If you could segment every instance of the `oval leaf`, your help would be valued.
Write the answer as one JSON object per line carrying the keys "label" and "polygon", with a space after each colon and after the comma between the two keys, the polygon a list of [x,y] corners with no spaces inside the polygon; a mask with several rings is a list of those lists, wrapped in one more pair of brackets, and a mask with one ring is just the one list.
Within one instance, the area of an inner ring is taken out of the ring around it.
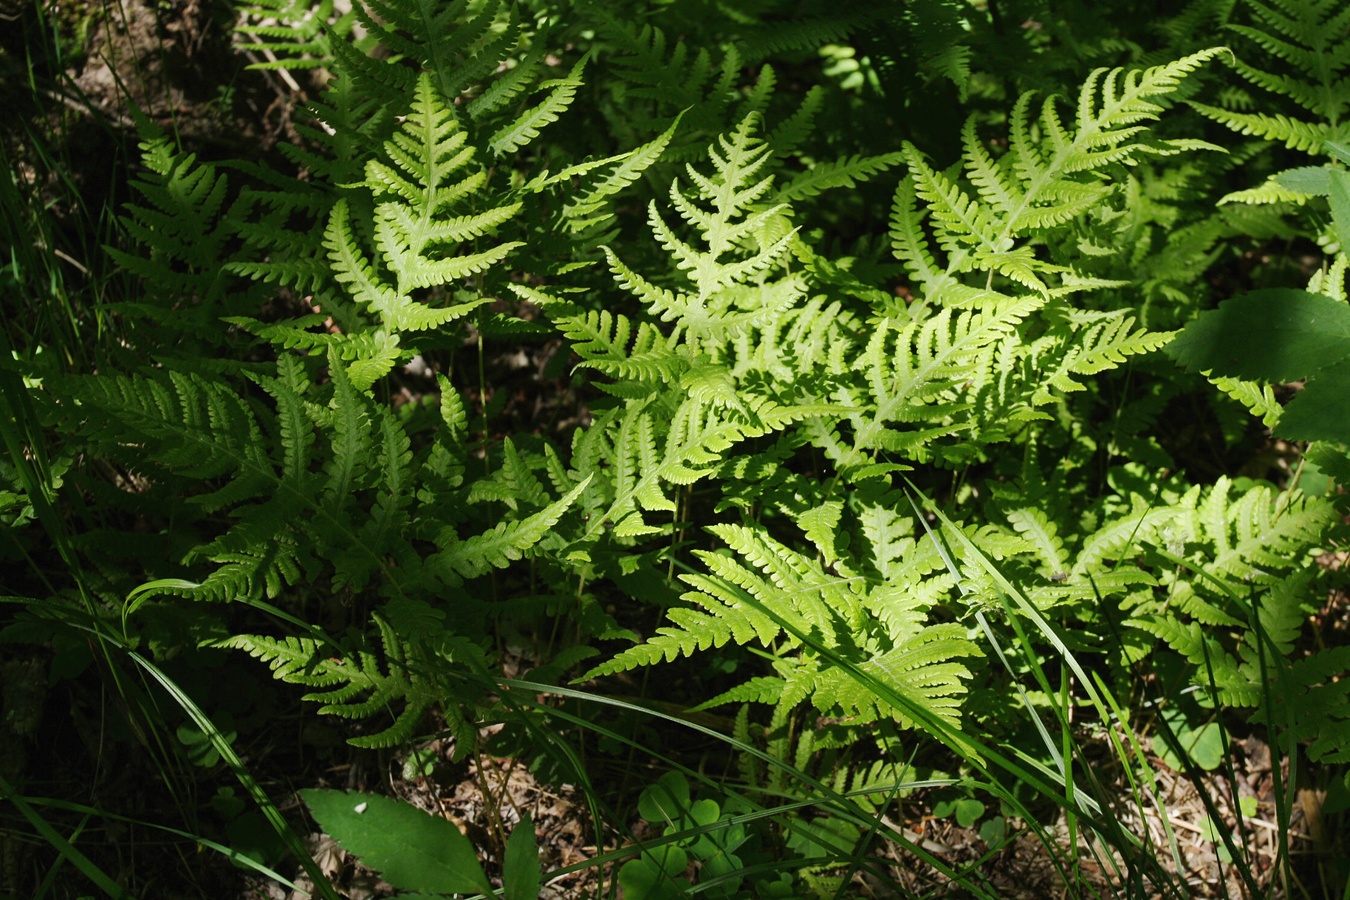
{"label": "oval leaf", "polygon": [[1292,191],[1319,196],[1327,196],[1330,192],[1329,168],[1325,167],[1313,167],[1309,166],[1290,169],[1280,172],[1275,177],[1280,186]]}
{"label": "oval leaf", "polygon": [[1307,377],[1350,356],[1350,305],[1316,294],[1294,289],[1263,289],[1229,299],[1212,311],[1201,314],[1165,349],[1168,354],[1187,369],[1259,381],[1286,382]]}
{"label": "oval leaf", "polygon": [[538,900],[542,875],[535,830],[531,817],[527,813],[512,831],[506,843],[503,865],[503,891],[505,900]]}
{"label": "oval leaf", "polygon": [[444,893],[486,893],[493,890],[479,863],[472,843],[449,821],[392,798],[356,792],[310,789],[299,792],[320,826],[347,850],[359,857],[364,864],[376,870],[394,887],[404,890]]}
{"label": "oval leaf", "polygon": [[1293,440],[1308,441],[1328,440],[1350,445],[1350,363],[1330,368],[1308,383],[1304,390],[1300,391],[1284,410],[1274,430],[1279,436]]}

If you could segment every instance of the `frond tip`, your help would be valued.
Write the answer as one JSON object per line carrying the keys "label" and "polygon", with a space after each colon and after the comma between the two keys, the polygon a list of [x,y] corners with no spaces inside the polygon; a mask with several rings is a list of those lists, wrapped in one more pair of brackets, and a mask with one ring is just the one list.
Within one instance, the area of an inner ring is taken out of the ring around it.
{"label": "frond tip", "polygon": [[[1141,70],[1097,69],[1083,83],[1072,121],[1066,122],[1053,95],[1033,107],[1034,94],[1022,94],[1012,110],[1007,152],[996,158],[978,137],[973,117],[963,130],[965,168],[973,193],[949,174],[932,168],[915,146],[906,144],[903,152],[910,172],[897,191],[892,231],[894,252],[937,300],[969,304],[969,291],[954,286],[950,275],[972,271],[992,272],[1040,293],[1069,270],[1040,259],[1015,240],[1061,226],[1096,208],[1119,189],[1098,175],[1110,166],[1133,166],[1147,156],[1167,156],[1190,150],[1221,148],[1191,139],[1159,139],[1148,134],[1145,123],[1156,121],[1164,109],[1163,98],[1175,91],[1182,79],[1222,51],[1212,48],[1164,65]],[[914,200],[927,204],[927,218],[937,244],[949,257],[944,266],[932,255]]]}

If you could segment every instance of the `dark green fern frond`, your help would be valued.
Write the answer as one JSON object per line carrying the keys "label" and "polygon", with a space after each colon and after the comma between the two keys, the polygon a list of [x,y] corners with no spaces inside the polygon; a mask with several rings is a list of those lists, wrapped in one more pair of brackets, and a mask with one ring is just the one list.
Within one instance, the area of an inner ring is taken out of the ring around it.
{"label": "dark green fern frond", "polygon": [[250,68],[267,70],[312,69],[328,65],[332,57],[331,41],[335,38],[343,40],[350,31],[355,18],[354,11],[336,15],[334,0],[321,0],[314,4],[306,0],[254,0],[249,5],[238,7],[237,12],[241,19],[234,27],[235,34],[250,39],[240,43],[240,49],[248,52],[265,54],[267,58],[251,63]]}
{"label": "dark green fern frond", "polygon": [[1251,84],[1292,101],[1301,110],[1297,116],[1274,113],[1251,113],[1204,104],[1191,104],[1200,112],[1242,134],[1250,134],[1313,154],[1322,155],[1326,141],[1344,141],[1350,138],[1350,126],[1345,117],[1350,102],[1350,9],[1335,0],[1272,0],[1268,3],[1248,0],[1245,5],[1252,11],[1256,25],[1229,24],[1229,28],[1259,47],[1271,62],[1259,66],[1238,58],[1232,65]]}
{"label": "dark green fern frond", "polygon": [[[387,585],[396,586],[399,579],[386,557],[401,541],[411,486],[407,438],[386,410],[379,410],[353,387],[340,360],[330,351],[329,370],[334,386],[330,414],[320,417],[303,396],[310,384],[295,356],[281,357],[275,378],[258,378],[277,405],[273,415],[246,404],[231,384],[188,375],[80,378],[68,388],[82,402],[78,415],[94,452],[125,456],[128,448],[137,448],[138,464],[218,487],[187,499],[209,513],[229,509],[237,521],[218,536],[190,551],[188,562],[210,561],[218,565],[194,593],[204,598],[275,597],[301,577],[316,578],[321,559],[333,565],[336,582],[359,589],[373,573],[379,573]],[[352,510],[365,491],[374,491],[376,517],[363,527],[353,521]],[[326,458],[321,471],[315,471],[316,433],[322,434]]]}
{"label": "dark green fern frond", "polygon": [[[640,136],[665,129],[678,116],[683,118],[682,138],[672,144],[667,158],[691,163],[704,157],[706,142],[750,115],[766,116],[778,81],[776,70],[767,63],[751,70],[748,80],[742,41],[720,41],[713,53],[712,46],[671,37],[659,26],[649,23],[640,26],[603,12],[596,15],[596,65],[604,67],[600,83],[614,96],[601,104],[611,127],[629,144],[636,144]],[[805,139],[825,97],[823,90],[808,89],[797,112],[790,115],[771,136],[775,151],[785,161]],[[615,106],[624,110],[623,114],[615,117],[607,111]],[[746,28],[749,20],[741,19],[736,28]]]}
{"label": "dark green fern frond", "polygon": [[741,53],[748,65],[770,57],[793,51],[816,51],[822,45],[841,42],[855,30],[866,27],[876,16],[875,12],[864,9],[850,10],[826,17],[796,17],[786,20],[762,21],[744,26],[738,36]]}
{"label": "dark green fern frond", "polygon": [[198,162],[195,154],[178,152],[171,140],[143,124],[141,147],[145,171],[131,184],[144,203],[128,205],[121,220],[124,230],[141,248],[139,253],[108,246],[105,251],[121,268],[139,277],[143,286],[141,299],[117,305],[129,319],[147,318],[161,331],[173,335],[180,347],[165,346],[163,351],[190,354],[187,348],[225,344],[228,331],[216,323],[222,309],[243,311],[258,300],[258,293],[229,275],[225,267],[241,224],[231,200],[228,179],[211,164]]}
{"label": "dark green fern frond", "polygon": [[484,80],[515,51],[521,36],[521,22],[513,10],[496,1],[471,5],[468,0],[452,0],[431,10],[411,0],[366,0],[352,4],[353,15],[370,39],[362,43],[363,47],[374,43],[391,51],[394,58],[374,58],[346,40],[332,44],[336,67],[354,81],[361,92],[390,106],[412,94],[419,78],[430,77],[436,91],[443,97],[456,98]]}
{"label": "dark green fern frond", "polygon": [[488,146],[499,155],[513,154],[536,139],[542,129],[558,120],[562,113],[570,107],[575,98],[576,92],[583,82],[581,76],[590,57],[584,55],[573,67],[567,76],[548,80],[540,83],[537,89],[549,91],[542,100],[497,129],[488,140]]}
{"label": "dark green fern frond", "polygon": [[443,530],[437,541],[448,546],[426,560],[426,569],[452,586],[457,586],[462,579],[478,577],[494,568],[504,568],[510,561],[518,559],[542,540],[589,485],[587,478],[545,509],[519,520],[499,523],[487,531],[462,540],[450,529]]}
{"label": "dark green fern frond", "polygon": [[384,662],[374,651],[360,650],[346,657],[332,657],[332,648],[311,637],[275,639],[257,635],[238,635],[219,642],[216,646],[242,650],[267,663],[278,680],[320,689],[305,695],[304,699],[322,704],[318,713],[352,719],[365,719],[382,712],[394,712],[395,703],[403,703],[391,725],[375,734],[349,739],[353,746],[372,748],[392,747],[410,740],[423,714],[440,700],[436,686],[408,663],[406,647],[386,622],[375,616],[383,649]]}
{"label": "dark green fern frond", "polygon": [[1350,690],[1350,648],[1341,646],[1292,662],[1283,677],[1286,683],[1296,686],[1296,690],[1277,693],[1268,716],[1263,709],[1258,714],[1260,719],[1278,727],[1288,727],[1288,743],[1307,742],[1307,752],[1310,760],[1331,764],[1343,764],[1350,760],[1350,705],[1347,701],[1347,694]]}
{"label": "dark green fern frond", "polygon": [[1166,567],[1158,580],[1162,590],[1131,594],[1125,605],[1132,613],[1126,623],[1164,642],[1191,663],[1193,683],[1207,691],[1212,685],[1225,705],[1261,709],[1270,704],[1280,712],[1268,724],[1303,738],[1326,726],[1321,753],[1343,753],[1346,745],[1333,735],[1337,723],[1322,710],[1304,702],[1323,691],[1320,685],[1337,663],[1344,669],[1329,650],[1292,664],[1288,657],[1309,613],[1318,603],[1309,562],[1337,514],[1329,504],[1258,483],[1241,489],[1223,477],[1209,492],[1195,487],[1170,507],[1168,521],[1141,540],[1156,545]]}

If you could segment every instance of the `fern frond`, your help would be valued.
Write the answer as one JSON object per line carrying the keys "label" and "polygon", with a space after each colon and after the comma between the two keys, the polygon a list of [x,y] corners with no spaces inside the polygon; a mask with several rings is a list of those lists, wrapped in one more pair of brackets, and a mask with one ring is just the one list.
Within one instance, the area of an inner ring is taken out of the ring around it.
{"label": "fern frond", "polygon": [[[653,139],[629,152],[607,159],[573,166],[545,179],[538,179],[529,186],[538,189],[554,184],[566,184],[569,189],[569,196],[562,210],[562,215],[568,229],[579,238],[600,233],[615,221],[615,214],[608,206],[612,198],[635,181],[658,160],[669,145],[683,117],[681,112],[666,130]],[[606,167],[604,174],[592,185],[578,189],[572,181],[602,167]]]}
{"label": "fern frond", "polygon": [[[910,728],[915,721],[883,699],[874,686],[848,669],[834,665],[820,650],[855,660],[860,670],[939,718],[954,722],[959,718],[959,700],[970,672],[959,660],[979,653],[959,625],[928,625],[916,606],[901,633],[889,637],[870,614],[871,590],[861,578],[828,574],[819,563],[774,540],[758,528],[724,525],[709,528],[733,555],[697,551],[708,572],[681,576],[694,590],[682,596],[691,607],[676,607],[667,612],[670,622],[644,643],[625,651],[583,676],[589,678],[690,655],[734,641],[742,645],[753,642],[774,651],[781,679],[759,679],[716,698],[715,702],[770,699],[789,708],[809,698],[819,711],[865,721],[886,715]],[[808,515],[805,521],[813,530],[825,522]],[[819,508],[828,520],[834,507]]]}
{"label": "fern frond", "polygon": [[915,320],[903,325],[888,319],[879,323],[861,356],[874,409],[866,419],[854,415],[858,449],[879,449],[893,445],[898,436],[887,430],[890,424],[939,417],[958,412],[961,406],[952,393],[954,387],[970,377],[991,347],[1010,334],[1026,316],[1043,304],[1036,296],[1006,302],[986,312],[943,310],[925,320]]}
{"label": "fern frond", "polygon": [[[128,447],[146,447],[138,463],[210,484],[213,488],[188,500],[205,511],[231,510],[237,521],[221,535],[192,549],[187,562],[211,561],[218,565],[195,594],[206,599],[275,596],[302,577],[316,578],[323,559],[334,565],[337,582],[359,586],[375,572],[397,593],[400,578],[385,556],[402,541],[402,508],[410,501],[411,481],[407,434],[357,390],[335,351],[329,351],[329,370],[333,385],[332,406],[321,414],[303,396],[309,385],[298,359],[289,355],[278,361],[277,376],[256,378],[276,403],[276,414],[263,414],[245,403],[231,384],[171,371],[166,378],[109,376],[72,381],[69,391],[81,401],[81,416],[95,452],[124,455]],[[375,522],[359,528],[349,515],[356,496],[375,490]],[[326,455],[322,472],[312,471],[318,433],[323,436]],[[372,417],[379,442],[372,441]],[[278,446],[276,459],[268,452]]]}
{"label": "fern frond", "polygon": [[312,69],[327,65],[331,61],[332,51],[329,43],[333,38],[344,39],[350,31],[355,18],[352,12],[336,16],[333,0],[311,3],[306,0],[255,0],[237,9],[240,20],[234,27],[235,34],[249,36],[252,40],[243,44],[241,49],[266,53],[269,59],[251,63],[250,68],[264,70],[291,69]]}
{"label": "fern frond", "polygon": [[556,121],[565,110],[569,108],[575,97],[576,91],[582,84],[581,75],[589,59],[588,54],[576,63],[566,78],[553,80],[540,86],[550,88],[549,94],[539,103],[499,129],[488,141],[489,148],[500,155],[514,153],[537,138],[541,129]]}
{"label": "fern frond", "polygon": [[427,560],[427,567],[453,585],[462,579],[478,577],[494,568],[504,568],[510,561],[519,559],[543,538],[573,504],[590,482],[589,477],[561,498],[542,510],[526,518],[511,522],[501,522],[484,533],[460,540],[449,530],[443,531],[439,542],[449,544]]}
{"label": "fern frond", "polygon": [[1167,344],[1174,337],[1171,333],[1132,328],[1136,320],[1122,311],[1090,325],[1076,329],[1072,339],[1065,341],[1061,358],[1054,363],[1044,354],[1038,353],[1038,365],[1044,385],[1033,398],[1032,403],[1048,402],[1051,398],[1048,387],[1067,392],[1081,390],[1085,387],[1075,376],[1094,375],[1123,363],[1130,356],[1150,352]]}
{"label": "fern frond", "polygon": [[1006,515],[1016,531],[1029,541],[1047,574],[1054,576],[1068,571],[1068,557],[1056,525],[1039,509],[1031,506],[1007,511]]}
{"label": "fern frond", "polygon": [[664,30],[650,24],[637,24],[602,12],[600,30],[605,39],[621,51],[611,60],[617,77],[611,81],[627,97],[649,101],[655,106],[649,111],[630,101],[625,104],[628,110],[627,123],[641,134],[663,130],[679,111],[689,110],[695,130],[705,133],[721,129],[722,116],[730,101],[730,81],[741,69],[740,54],[732,45],[719,66],[707,48],[691,49],[691,44],[683,41],[668,42]]}
{"label": "fern frond", "polygon": [[445,246],[485,235],[520,211],[517,203],[447,219],[444,214],[480,188],[487,175],[477,168],[460,178],[456,174],[470,163],[474,154],[447,103],[436,93],[430,77],[424,74],[417,82],[414,104],[402,127],[385,145],[390,164],[375,159],[367,163],[365,184],[376,197],[375,239],[397,280],[395,290],[401,297],[414,289],[442,285],[483,270],[500,261],[522,242],[506,242],[486,250],[461,256],[447,256]]}
{"label": "fern frond", "polygon": [[1344,141],[1350,138],[1350,133],[1345,126],[1339,127],[1324,123],[1303,121],[1281,114],[1249,113],[1238,113],[1200,103],[1191,103],[1197,111],[1243,135],[1252,135],[1268,140],[1283,143],[1286,147],[1313,154],[1322,154],[1327,141]]}
{"label": "fern frond", "polygon": [[1298,558],[1299,551],[1315,545],[1336,516],[1329,505],[1290,495],[1279,495],[1269,485],[1257,485],[1243,492],[1236,502],[1230,502],[1231,481],[1221,477],[1209,492],[1205,501],[1195,508],[1204,535],[1213,545],[1213,558],[1206,571],[1239,581],[1256,582],[1268,581],[1274,573],[1285,569]]}
{"label": "fern frond", "polygon": [[[949,623],[924,628],[897,645],[864,661],[860,667],[864,673],[876,679],[935,718],[959,727],[967,680],[971,677],[970,668],[957,660],[974,655],[974,645],[968,640],[964,626]],[[872,685],[860,681],[850,673],[835,669],[824,673],[815,680],[811,701],[818,710],[829,713],[840,712],[861,722],[893,717],[901,727],[912,728],[920,724],[903,709],[897,708],[876,691]]]}
{"label": "fern frond", "polygon": [[[905,154],[900,151],[871,157],[854,156],[836,161],[818,163],[806,171],[789,180],[774,196],[777,201],[786,203],[815,196],[824,191],[836,188],[854,188],[857,181],[867,179],[904,161]],[[776,143],[769,137],[768,144],[778,154],[781,141]]]}
{"label": "fern frond", "polygon": [[332,650],[313,637],[276,639],[256,635],[238,635],[216,643],[223,648],[242,650],[267,663],[278,680],[320,689],[305,695],[303,699],[322,704],[318,713],[352,719],[367,718],[400,702],[404,704],[391,725],[375,734],[349,739],[353,746],[368,748],[386,748],[410,741],[423,713],[440,700],[436,686],[408,665],[405,645],[384,620],[377,616],[375,620],[383,647],[384,665],[376,653],[364,649],[344,658],[329,655]]}
{"label": "fern frond", "polygon": [[107,245],[105,252],[122,269],[138,277],[143,286],[140,300],[115,306],[127,320],[150,319],[157,328],[146,333],[164,342],[163,352],[192,357],[191,347],[224,343],[228,332],[216,323],[221,312],[241,312],[260,302],[259,292],[231,277],[232,246],[241,230],[244,205],[241,201],[230,202],[229,179],[212,164],[199,162],[195,154],[183,153],[148,123],[140,123],[143,171],[131,184],[142,202],[128,205],[120,223],[136,247],[125,249]]}
{"label": "fern frond", "polygon": [[[1147,138],[1144,123],[1156,120],[1164,108],[1159,99],[1175,91],[1180,81],[1220,51],[1208,50],[1147,70],[1096,69],[1080,89],[1073,124],[1063,122],[1055,97],[1047,98],[1033,114],[1031,94],[1021,96],[1011,112],[1008,152],[996,159],[978,138],[973,123],[963,131],[966,171],[976,193],[972,196],[954,177],[930,167],[916,148],[908,144],[903,151],[911,171],[896,194],[892,233],[896,256],[908,263],[931,294],[948,283],[941,276],[976,270],[990,271],[1037,291],[1045,291],[1050,278],[1068,271],[1038,259],[1026,247],[1017,247],[1014,240],[1064,225],[1097,207],[1116,190],[1097,174],[1112,166],[1137,164],[1139,159],[1210,146],[1194,141]],[[942,267],[929,252],[914,199],[924,200],[936,243],[949,257]]]}
{"label": "fern frond", "polygon": [[1271,94],[1288,98],[1300,108],[1298,117],[1277,113],[1254,113],[1197,103],[1192,104],[1199,112],[1239,133],[1284,143],[1287,147],[1318,155],[1324,154],[1327,141],[1345,141],[1350,135],[1344,114],[1350,107],[1350,88],[1345,77],[1350,73],[1350,19],[1343,4],[1327,0],[1299,3],[1247,1],[1245,5],[1253,12],[1256,25],[1231,24],[1227,27],[1261,49],[1268,57],[1270,65],[1258,65],[1239,59],[1232,65],[1245,80]]}

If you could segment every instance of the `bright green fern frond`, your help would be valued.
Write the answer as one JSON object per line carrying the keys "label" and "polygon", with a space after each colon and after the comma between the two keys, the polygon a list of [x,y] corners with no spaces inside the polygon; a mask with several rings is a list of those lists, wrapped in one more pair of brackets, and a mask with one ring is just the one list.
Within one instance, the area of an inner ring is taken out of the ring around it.
{"label": "bright green fern frond", "polygon": [[[962,706],[971,672],[965,664],[955,661],[977,655],[977,647],[967,638],[964,626],[951,623],[927,627],[909,636],[907,640],[864,661],[860,667],[865,675],[875,679],[937,719],[954,726],[960,725]],[[818,711],[828,714],[841,714],[863,723],[879,718],[894,718],[901,727],[912,728],[919,724],[905,709],[896,707],[871,684],[846,671],[831,668],[816,678],[811,701]]]}
{"label": "bright green fern frond", "polygon": [[669,198],[682,219],[699,233],[697,242],[678,235],[652,201],[647,219],[656,238],[688,281],[691,290],[673,290],[658,286],[624,264],[612,250],[605,248],[610,267],[620,285],[647,303],[651,311],[685,331],[696,349],[703,340],[731,337],[747,326],[763,324],[795,305],[805,294],[805,285],[793,276],[770,279],[787,261],[797,231],[789,225],[787,204],[762,202],[773,186],[773,178],[760,172],[770,160],[770,147],[756,135],[758,115],[746,115],[732,134],[721,136],[708,150],[714,174],[707,175],[688,165],[685,169],[697,192],[687,197],[678,180],[672,183]]}
{"label": "bright green fern frond", "polygon": [[487,175],[477,166],[464,175],[458,173],[471,163],[474,154],[452,111],[434,89],[430,77],[424,75],[417,81],[414,105],[400,129],[384,146],[390,162],[372,160],[367,163],[365,184],[377,197],[375,239],[397,280],[395,290],[401,297],[414,289],[447,284],[498,263],[521,242],[506,242],[486,250],[461,256],[447,255],[449,247],[483,236],[516,214],[518,203],[451,218],[445,215],[481,188]]}
{"label": "bright green fern frond", "polygon": [[1236,581],[1268,581],[1277,573],[1296,563],[1300,554],[1317,543],[1336,515],[1328,504],[1277,492],[1268,485],[1256,485],[1246,490],[1235,500],[1231,499],[1232,483],[1222,476],[1195,510],[1196,523],[1213,549],[1206,571]]}
{"label": "bright green fern frond", "polygon": [[243,650],[253,657],[266,663],[278,680],[310,687],[325,687],[342,683],[344,679],[342,675],[331,671],[331,666],[336,661],[329,658],[333,648],[326,646],[313,637],[299,637],[273,638],[257,635],[238,635],[222,640],[216,645],[223,648]]}
{"label": "bright green fern frond", "polygon": [[[1181,80],[1219,52],[1209,49],[1163,66],[1131,71],[1098,69],[1082,85],[1072,125],[1063,121],[1055,97],[1047,98],[1033,114],[1031,94],[1021,96],[1011,114],[1008,152],[996,158],[978,136],[973,122],[964,129],[965,169],[975,194],[948,174],[930,167],[912,145],[903,150],[911,171],[896,194],[892,231],[895,255],[907,263],[932,295],[949,284],[943,276],[975,270],[991,272],[1038,291],[1070,271],[1037,258],[1028,247],[1018,247],[1014,240],[1061,226],[1098,207],[1118,189],[1100,176],[1109,167],[1136,164],[1142,157],[1172,154],[1207,146],[1200,141],[1155,139],[1147,136],[1145,123],[1156,120],[1164,108],[1160,99],[1175,91]],[[914,199],[923,199],[936,243],[949,257],[942,266],[930,253]],[[959,293],[951,299],[970,302]]]}
{"label": "bright green fern frond", "polygon": [[578,252],[591,247],[592,241],[599,242],[617,222],[612,200],[623,190],[638,180],[647,169],[658,161],[670,143],[683,117],[681,112],[666,130],[653,139],[628,152],[611,157],[570,166],[555,174],[545,173],[526,185],[526,190],[542,190],[556,186],[567,191],[560,216],[565,230],[573,235]]}
{"label": "bright green fern frond", "polygon": [[[854,188],[857,181],[868,179],[902,162],[906,156],[901,151],[869,157],[855,156],[835,161],[817,163],[806,171],[788,180],[784,186],[777,191],[775,198],[778,202],[789,202],[815,196],[824,191],[836,188]],[[771,142],[770,146],[778,153],[777,145]]]}
{"label": "bright green fern frond", "polygon": [[1092,375],[1120,366],[1130,356],[1146,353],[1166,345],[1174,336],[1170,333],[1135,328],[1135,318],[1123,310],[1109,315],[1078,316],[1079,321],[1069,324],[1063,329],[1054,329],[1028,352],[1040,383],[1030,402],[1034,404],[1049,403],[1053,398],[1052,389],[1064,392],[1082,391],[1085,387],[1078,377]]}
{"label": "bright green fern frond", "polygon": [[860,358],[874,406],[869,416],[854,415],[858,449],[898,448],[896,432],[888,431],[890,424],[928,420],[948,416],[962,409],[957,388],[975,373],[992,347],[1014,332],[1019,322],[1044,303],[1032,295],[1006,302],[985,312],[942,310],[924,320],[916,319],[903,325],[888,318],[879,322]]}
{"label": "bright green fern frond", "polygon": [[1068,560],[1063,541],[1059,536],[1057,526],[1048,518],[1044,512],[1034,507],[1026,507],[1007,511],[1006,515],[1016,531],[1030,542],[1047,575],[1058,575],[1068,571]]}
{"label": "bright green fern frond", "polygon": [[1253,114],[1232,112],[1221,108],[1193,102],[1192,106],[1205,115],[1223,124],[1240,134],[1257,136],[1271,141],[1282,142],[1285,146],[1312,154],[1321,154],[1327,141],[1345,141],[1350,138],[1350,131],[1345,127],[1334,127],[1325,123],[1313,123],[1302,121],[1280,114]]}
{"label": "bright green fern frond", "polygon": [[[727,547],[727,552],[697,552],[708,572],[681,576],[694,590],[682,596],[691,606],[669,610],[670,625],[661,627],[647,642],[622,653],[588,673],[586,678],[687,656],[734,641],[742,645],[756,643],[773,651],[781,678],[758,679],[711,702],[768,701],[792,707],[809,699],[820,712],[865,722],[881,717],[893,718],[909,728],[916,720],[886,699],[893,691],[934,718],[957,722],[970,671],[960,659],[980,655],[959,624],[929,625],[922,610],[909,603],[913,614],[896,619],[897,633],[886,632],[870,610],[904,600],[911,586],[881,589],[888,599],[870,598],[872,590],[862,577],[826,571],[821,563],[776,541],[757,527],[721,525],[709,528]],[[806,527],[818,532],[836,518],[842,507],[827,505],[802,517]],[[851,662],[856,669],[834,662],[840,657]]]}
{"label": "bright green fern frond", "polygon": [[[583,359],[577,368],[591,368],[611,377],[647,385],[677,381],[689,367],[688,354],[682,351],[677,337],[664,335],[653,323],[639,322],[635,338],[632,323],[627,316],[611,314],[607,311],[587,311],[576,305],[525,285],[512,284],[508,287],[519,296],[541,306],[572,344],[572,348]],[[637,386],[637,395],[645,395],[647,391]]]}

